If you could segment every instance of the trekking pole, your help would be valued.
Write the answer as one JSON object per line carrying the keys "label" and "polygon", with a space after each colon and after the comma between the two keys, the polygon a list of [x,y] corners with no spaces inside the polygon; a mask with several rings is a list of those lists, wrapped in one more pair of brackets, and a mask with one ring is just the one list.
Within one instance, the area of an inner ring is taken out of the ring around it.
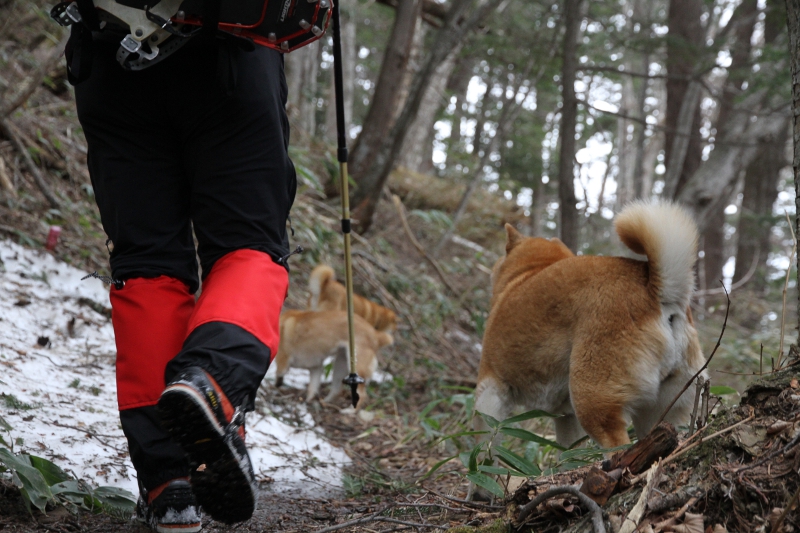
{"label": "trekking pole", "polygon": [[338,147],[337,154],[339,165],[341,185],[342,219],[342,229],[344,237],[345,272],[349,343],[349,375],[343,379],[343,384],[350,386],[353,408],[357,406],[359,399],[357,389],[358,385],[365,382],[364,378],[358,376],[356,369],[356,362],[354,324],[352,264],[351,251],[351,227],[349,197],[349,187],[347,167],[348,154],[345,130],[345,120],[343,96],[343,83],[339,1],[336,0],[333,7],[333,48],[336,115]]}

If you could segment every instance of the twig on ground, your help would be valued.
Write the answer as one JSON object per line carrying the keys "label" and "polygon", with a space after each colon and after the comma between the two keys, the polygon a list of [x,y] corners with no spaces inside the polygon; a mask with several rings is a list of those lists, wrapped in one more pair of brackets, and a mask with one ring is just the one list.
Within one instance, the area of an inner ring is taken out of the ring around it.
{"label": "twig on ground", "polygon": [[702,423],[698,422],[699,427],[703,427],[708,424],[710,410],[709,412],[710,386],[710,380],[706,380],[704,384],[703,389],[701,400],[701,413],[703,417]]}
{"label": "twig on ground", "polygon": [[315,531],[315,533],[326,533],[364,524],[372,522],[383,522],[397,524],[417,528],[429,528],[446,530],[448,527],[436,524],[426,523],[421,523],[406,521],[380,515],[391,508],[400,507],[404,505],[396,505],[388,506],[380,510],[365,517],[363,517],[324,528]]}
{"label": "twig on ground", "polygon": [[682,517],[688,510],[693,505],[698,501],[698,498],[692,497],[677,511],[675,515],[663,521],[658,523],[653,526],[654,529],[660,531],[670,526],[674,525],[676,521]]}
{"label": "twig on ground", "polygon": [[561,494],[569,494],[577,497],[582,506],[589,510],[592,514],[592,523],[595,533],[605,533],[605,527],[603,521],[602,510],[594,501],[584,494],[574,486],[561,486],[552,488],[538,495],[532,500],[521,508],[519,515],[518,522],[523,523],[528,516],[538,505],[555,496]]}
{"label": "twig on ground", "polygon": [[696,392],[694,401],[693,408],[691,415],[689,427],[689,435],[691,436],[695,431],[695,425],[697,417],[697,412],[699,404],[699,400],[702,393],[704,382],[705,381],[702,377],[698,377],[696,385]]}
{"label": "twig on ground", "polygon": [[786,517],[792,508],[797,504],[800,497],[800,487],[798,489],[788,503],[779,517],[776,521],[772,528],[771,533],[778,533]]}
{"label": "twig on ground", "polygon": [[663,496],[652,498],[647,504],[647,510],[651,515],[660,513],[679,506],[682,506],[691,499],[700,499],[706,492],[695,486],[680,488],[677,492],[669,493]]}
{"label": "twig on ground", "polygon": [[744,423],[754,419],[756,415],[752,414],[747,418],[742,420],[726,428],[699,440],[693,444],[684,448],[679,448],[669,456],[662,461],[662,464],[667,464],[697,446],[714,438],[730,431]]}
{"label": "twig on ground", "polygon": [[741,467],[734,471],[737,474],[757,467],[765,463],[769,460],[781,454],[785,453],[800,442],[800,433],[792,439],[788,444],[781,448],[774,450],[767,455],[757,461]]}
{"label": "twig on ground", "polygon": [[472,501],[459,499],[448,496],[440,493],[432,489],[422,486],[422,488],[430,493],[435,495],[443,499],[447,500],[464,505],[470,507],[489,510],[501,510],[505,507],[494,505],[484,504]]}
{"label": "twig on ground", "polygon": [[424,248],[414,236],[408,223],[404,211],[404,207],[398,195],[392,195],[392,199],[402,223],[405,231],[409,239],[425,260],[430,263],[443,283],[452,294],[459,297],[459,294],[451,285],[438,264],[433,258],[428,255]]}
{"label": "twig on ground", "polygon": [[688,388],[691,384],[708,366],[715,354],[721,343],[721,340],[726,328],[730,309],[730,298],[726,289],[725,293],[727,302],[725,318],[722,327],[718,340],[712,352],[704,364],[692,377],[684,386],[664,411],[656,424],[657,425],[662,422],[668,413],[677,401]]}
{"label": "twig on ground", "polygon": [[651,467],[647,474],[647,479],[639,499],[624,521],[620,528],[618,533],[632,533],[637,530],[639,523],[644,515],[646,508],[647,501],[649,500],[650,493],[658,484],[661,474],[662,466],[663,462],[656,462]]}
{"label": "twig on ground", "polygon": [[10,140],[25,161],[31,172],[38,187],[52,208],[60,208],[60,203],[51,190],[40,171],[32,159],[26,147],[10,122],[4,119],[0,119],[0,132]]}

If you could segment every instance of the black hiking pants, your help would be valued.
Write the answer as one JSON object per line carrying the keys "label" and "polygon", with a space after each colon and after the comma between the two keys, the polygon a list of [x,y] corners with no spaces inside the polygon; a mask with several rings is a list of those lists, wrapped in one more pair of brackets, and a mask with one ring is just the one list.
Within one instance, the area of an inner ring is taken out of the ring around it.
{"label": "black hiking pants", "polygon": [[[90,77],[75,87],[79,118],[88,142],[88,166],[104,229],[113,245],[110,257],[112,277],[125,283],[110,290],[117,347],[117,385],[121,421],[140,484],[149,490],[173,478],[188,476],[188,464],[181,449],[161,430],[155,405],[169,378],[187,366],[201,366],[215,378],[234,405],[252,406],[256,391],[277,349],[277,320],[289,282],[285,264],[278,260],[289,253],[286,223],[296,190],[296,175],[288,154],[289,128],[285,110],[287,93],[281,53],[262,47],[248,52],[223,39],[213,44],[196,40],[158,64],[137,72],[126,71],[114,60],[118,44],[94,41]],[[201,300],[193,298],[200,284],[193,232],[204,283]]]}

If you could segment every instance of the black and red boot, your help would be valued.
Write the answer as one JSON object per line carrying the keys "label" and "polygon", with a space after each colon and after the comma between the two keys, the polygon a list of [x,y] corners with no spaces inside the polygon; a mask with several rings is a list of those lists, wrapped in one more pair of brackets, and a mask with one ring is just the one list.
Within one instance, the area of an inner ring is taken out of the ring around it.
{"label": "black and red boot", "polygon": [[215,520],[229,524],[249,519],[254,512],[257,500],[257,486],[251,462],[244,442],[244,411],[240,408],[234,408],[213,377],[198,367],[188,367],[171,380],[162,394],[158,404],[162,425],[188,456],[191,467],[191,483],[193,491],[201,507]]}
{"label": "black and red boot", "polygon": [[179,478],[167,482],[149,492],[140,486],[140,497],[137,504],[136,517],[158,533],[195,533],[201,530],[201,514],[195,498],[188,478]]}

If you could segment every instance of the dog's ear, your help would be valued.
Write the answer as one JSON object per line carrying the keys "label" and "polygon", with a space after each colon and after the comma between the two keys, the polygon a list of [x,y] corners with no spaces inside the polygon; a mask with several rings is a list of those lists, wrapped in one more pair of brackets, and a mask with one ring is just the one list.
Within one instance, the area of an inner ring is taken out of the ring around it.
{"label": "dog's ear", "polygon": [[507,235],[506,254],[510,253],[512,249],[518,245],[525,237],[510,224],[506,222],[505,228]]}

